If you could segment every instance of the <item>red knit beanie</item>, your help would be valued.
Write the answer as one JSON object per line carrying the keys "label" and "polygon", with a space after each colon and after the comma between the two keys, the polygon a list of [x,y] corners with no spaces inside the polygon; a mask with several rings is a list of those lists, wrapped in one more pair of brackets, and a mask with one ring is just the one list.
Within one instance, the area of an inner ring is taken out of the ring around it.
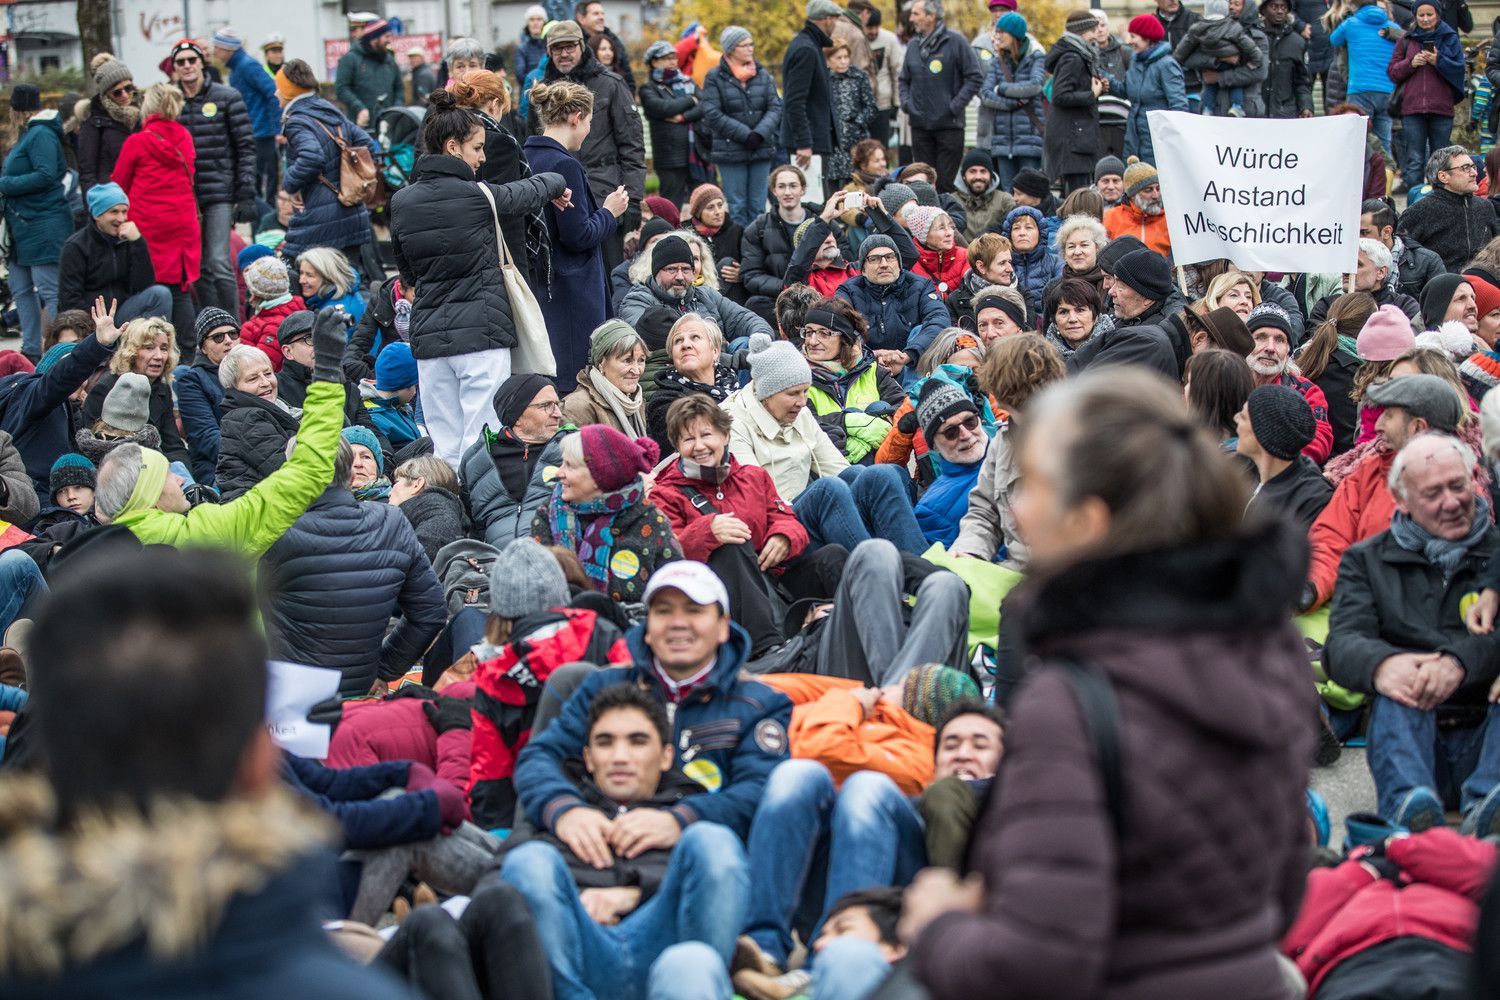
{"label": "red knit beanie", "polygon": [[624,487],[640,474],[650,472],[661,455],[659,447],[652,439],[643,437],[632,440],[619,431],[606,425],[596,424],[583,427],[580,432],[584,462],[598,487],[607,493]]}
{"label": "red knit beanie", "polygon": [[1500,307],[1500,289],[1486,281],[1480,278],[1471,275],[1465,277],[1474,289],[1478,316],[1482,317]]}
{"label": "red knit beanie", "polygon": [[1162,41],[1166,34],[1165,29],[1159,20],[1153,14],[1144,14],[1134,17],[1128,24],[1128,32],[1132,33],[1153,44]]}

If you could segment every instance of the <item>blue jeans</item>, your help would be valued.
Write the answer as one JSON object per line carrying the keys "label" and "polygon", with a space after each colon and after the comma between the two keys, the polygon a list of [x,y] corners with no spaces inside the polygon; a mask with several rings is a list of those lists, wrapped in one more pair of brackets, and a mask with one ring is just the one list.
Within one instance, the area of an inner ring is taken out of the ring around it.
{"label": "blue jeans", "polygon": [[[1204,83],[1201,92],[1201,114],[1212,115],[1217,114],[1217,106],[1218,84]],[[1243,108],[1244,102],[1244,91],[1242,87],[1228,88],[1230,106]]]}
{"label": "blue jeans", "polygon": [[40,357],[43,332],[43,312],[56,312],[59,272],[59,265],[55,263],[29,266],[10,263],[9,268],[9,283],[22,329],[21,340],[21,353],[33,359]]}
{"label": "blue jeans", "polygon": [[817,951],[813,957],[811,995],[818,1000],[862,1000],[874,994],[891,970],[878,945],[865,939],[845,936],[833,939]]}
{"label": "blue jeans", "polygon": [[861,542],[874,537],[887,539],[903,551],[920,556],[929,547],[915,518],[908,486],[910,481],[903,467],[892,465],[852,466],[835,478],[822,478],[811,483],[793,502],[794,511],[808,531],[814,546],[838,544],[852,551]]}
{"label": "blue jeans", "polygon": [[1428,787],[1450,806],[1456,801],[1465,814],[1500,782],[1500,706],[1490,705],[1485,722],[1475,728],[1438,730],[1435,712],[1410,708],[1380,695],[1374,696],[1367,736],[1367,760],[1376,786],[1379,815],[1393,820],[1403,797],[1415,787]]}
{"label": "blue jeans", "polygon": [[233,219],[234,206],[228,202],[202,206],[200,279],[196,286],[199,308],[216,306],[235,316],[239,316],[238,295],[234,271],[229,255],[229,242]]}
{"label": "blue jeans", "polygon": [[1435,151],[1451,144],[1453,117],[1427,114],[1413,114],[1403,116],[1402,177],[1409,190],[1425,182],[1425,167],[1428,157]]}
{"label": "blue jeans", "polygon": [[1380,140],[1387,155],[1392,155],[1392,121],[1388,110],[1391,93],[1361,91],[1347,94],[1347,101],[1359,107],[1367,113],[1377,136]]}
{"label": "blue jeans", "polygon": [[[633,1000],[647,996],[648,976],[655,980],[653,966],[673,945],[689,941],[703,942],[726,969],[746,910],[749,879],[740,840],[722,825],[700,822],[687,827],[673,850],[665,876],[656,894],[614,926],[597,925],[580,903],[579,890],[560,852],[550,844],[532,840],[507,854],[500,876],[524,895],[552,966],[555,1000],[589,1000],[597,996]],[[674,964],[691,964],[692,950],[674,955]]]}
{"label": "blue jeans", "polygon": [[779,763],[768,778],[750,830],[748,852],[750,869],[755,872],[745,930],[766,954],[784,965],[792,946],[791,931],[795,922],[806,941],[814,941],[829,908],[849,891],[878,886],[906,885],[926,862],[924,827],[915,807],[888,776],[867,770],[850,776],[836,794],[828,768],[813,760],[795,759]]}
{"label": "blue jeans", "polygon": [[1029,168],[1040,170],[1042,166],[1042,158],[1035,156],[1005,156],[995,155],[993,159],[997,180],[998,190],[1008,193],[1012,191],[1012,183],[1017,173],[1022,169]]}
{"label": "blue jeans", "polygon": [[171,291],[166,285],[154,284],[124,300],[118,307],[116,318],[117,324],[122,326],[127,321],[138,318],[154,318],[171,319],[173,302]]}
{"label": "blue jeans", "polygon": [[723,163],[717,164],[730,218],[746,228],[764,210],[768,194],[767,186],[772,162],[764,159],[745,163],[727,164]]}
{"label": "blue jeans", "polygon": [[651,966],[648,978],[647,995],[650,1000],[732,1000],[734,993],[725,962],[714,949],[699,941],[690,941],[668,947]]}
{"label": "blue jeans", "polygon": [[17,549],[9,549],[0,554],[0,633],[4,632],[20,615],[22,609],[34,594],[46,594],[48,589],[36,562],[24,552]]}

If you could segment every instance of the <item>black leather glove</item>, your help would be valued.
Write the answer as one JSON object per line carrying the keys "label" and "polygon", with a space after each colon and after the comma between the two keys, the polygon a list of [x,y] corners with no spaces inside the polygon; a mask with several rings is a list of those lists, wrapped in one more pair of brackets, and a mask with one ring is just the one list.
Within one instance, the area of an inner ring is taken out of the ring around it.
{"label": "black leather glove", "polygon": [[743,144],[747,150],[753,151],[759,149],[764,143],[764,136],[758,132],[752,131]]}
{"label": "black leather glove", "polygon": [[900,432],[905,435],[910,436],[914,435],[919,429],[919,421],[915,409],[913,409],[902,416],[898,422],[897,427]]}
{"label": "black leather glove", "polygon": [[1299,613],[1304,613],[1311,609],[1317,600],[1317,594],[1315,586],[1311,581],[1307,581],[1304,585],[1304,587],[1299,598],[1297,609]]}
{"label": "black leather glove", "polygon": [[314,322],[312,341],[314,353],[314,362],[312,370],[312,380],[343,384],[342,358],[347,342],[344,310],[337,307],[325,307],[318,312]]}
{"label": "black leather glove", "polygon": [[221,503],[221,497],[218,491],[213,487],[205,484],[194,483],[184,487],[184,495],[191,508],[204,503],[217,504]]}
{"label": "black leather glove", "polygon": [[640,202],[632,199],[620,219],[617,229],[620,233],[630,233],[639,229],[642,223],[642,215]]}
{"label": "black leather glove", "polygon": [[464,699],[439,697],[435,700],[423,702],[423,710],[434,730],[439,735],[457,729],[472,730],[472,700]]}
{"label": "black leather glove", "polygon": [[241,201],[236,203],[235,210],[235,223],[254,223],[257,217],[256,212],[256,205],[254,199]]}

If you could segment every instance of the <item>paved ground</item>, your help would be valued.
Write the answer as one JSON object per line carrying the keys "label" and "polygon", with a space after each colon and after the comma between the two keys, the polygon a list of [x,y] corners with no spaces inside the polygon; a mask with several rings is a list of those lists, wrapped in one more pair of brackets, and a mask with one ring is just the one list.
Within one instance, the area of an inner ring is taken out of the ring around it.
{"label": "paved ground", "polygon": [[1332,766],[1325,768],[1314,768],[1311,777],[1311,786],[1326,798],[1328,804],[1332,829],[1331,846],[1338,847],[1343,841],[1343,819],[1350,812],[1373,811],[1375,804],[1375,791],[1366,762],[1364,750],[1345,748],[1339,760]]}

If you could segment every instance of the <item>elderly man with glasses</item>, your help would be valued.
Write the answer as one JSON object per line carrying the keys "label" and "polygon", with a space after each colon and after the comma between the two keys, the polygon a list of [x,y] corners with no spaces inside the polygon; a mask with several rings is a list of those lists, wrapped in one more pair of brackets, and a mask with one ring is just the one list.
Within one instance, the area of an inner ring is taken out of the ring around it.
{"label": "elderly man with glasses", "polygon": [[502,383],[493,400],[500,427],[484,427],[478,440],[470,444],[459,465],[460,480],[469,493],[471,515],[487,543],[502,548],[518,537],[529,536],[534,513],[551,497],[556,474],[562,462],[561,441],[563,437],[561,401],[552,380],[537,374],[515,374]]}
{"label": "elderly man with glasses", "polygon": [[1474,159],[1464,147],[1455,145],[1442,148],[1432,154],[1426,165],[1426,176],[1432,191],[1400,216],[1397,233],[1407,245],[1415,244],[1438,254],[1449,272],[1458,274],[1488,241],[1500,233],[1500,224],[1493,205],[1485,198],[1477,197],[1478,173]]}

